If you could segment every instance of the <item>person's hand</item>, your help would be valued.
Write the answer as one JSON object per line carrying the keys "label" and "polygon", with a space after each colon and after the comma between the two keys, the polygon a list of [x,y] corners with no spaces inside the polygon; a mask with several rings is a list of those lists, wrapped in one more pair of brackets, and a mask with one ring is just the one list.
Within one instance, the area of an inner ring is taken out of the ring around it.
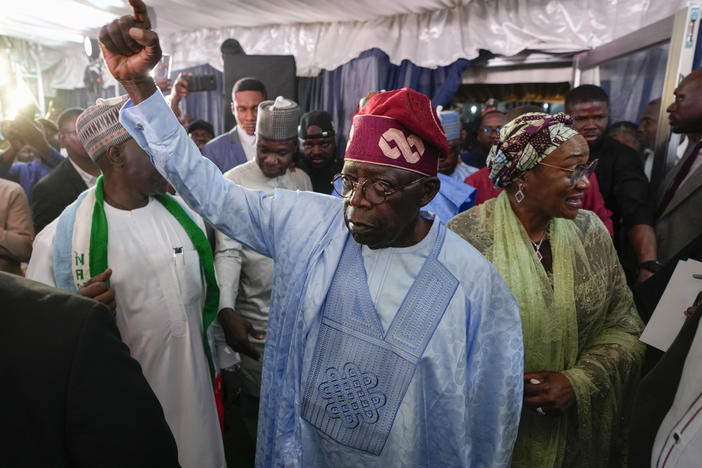
{"label": "person's hand", "polygon": [[687,318],[695,314],[696,311],[699,306],[689,306],[684,312],[685,317]]}
{"label": "person's hand", "polygon": [[114,312],[116,308],[116,304],[114,290],[109,287],[107,283],[113,271],[109,268],[98,275],[94,276],[87,281],[82,288],[80,288],[76,294],[93,299],[106,305],[110,311]]}
{"label": "person's hand", "polygon": [[222,395],[223,401],[228,405],[233,403],[241,393],[242,389],[242,379],[239,371],[233,371],[222,369],[221,371]]}
{"label": "person's hand", "polygon": [[192,76],[192,73],[188,72],[183,72],[178,75],[175,81],[173,87],[173,91],[170,104],[171,109],[176,117],[180,119],[182,113],[179,104],[182,99],[187,97],[189,93],[188,88],[188,84],[187,77]]}
{"label": "person's hand", "polygon": [[6,139],[9,143],[12,150],[16,152],[20,151],[25,144],[25,141],[21,138],[20,134],[17,130],[16,125],[14,121],[7,120],[2,122],[2,132]]}
{"label": "person's hand", "polygon": [[161,57],[161,50],[157,34],[150,29],[150,22],[145,4],[140,0],[129,0],[134,15],[123,16],[102,27],[99,34],[99,41],[105,62],[111,74],[119,81],[139,81],[147,80],[149,72],[158,62]]}
{"label": "person's hand", "polygon": [[231,308],[224,308],[219,313],[220,322],[224,332],[227,345],[235,351],[242,353],[256,360],[260,359],[260,354],[253,343],[249,341],[249,335],[256,339],[261,340],[265,337],[265,333],[254,329],[250,322],[245,319]]}
{"label": "person's hand", "polygon": [[40,156],[44,158],[48,156],[50,151],[49,145],[43,133],[35,126],[34,122],[23,117],[19,117],[11,123],[10,129],[10,142],[13,147],[21,142],[23,147],[26,144],[34,148]]}
{"label": "person's hand", "polygon": [[192,73],[188,72],[181,72],[177,77],[175,81],[173,86],[174,94],[173,98],[180,100],[187,97],[189,93],[188,88],[188,77],[192,76]]}
{"label": "person's hand", "polygon": [[170,78],[162,78],[158,79],[154,79],[157,86],[161,91],[164,95],[165,94],[172,89],[171,82]]}
{"label": "person's hand", "polygon": [[570,382],[564,374],[557,372],[542,371],[524,374],[524,405],[542,414],[551,415],[558,415],[567,411],[576,401],[574,391]]}

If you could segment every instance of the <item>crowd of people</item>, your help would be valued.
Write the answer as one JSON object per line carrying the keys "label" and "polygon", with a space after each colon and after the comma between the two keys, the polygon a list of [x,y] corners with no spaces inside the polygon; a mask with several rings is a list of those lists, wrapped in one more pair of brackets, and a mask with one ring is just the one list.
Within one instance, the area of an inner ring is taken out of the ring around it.
{"label": "crowd of people", "polygon": [[166,99],[149,74],[162,54],[143,2],[130,0],[134,12],[101,28],[100,41],[105,64],[128,95],[64,110],[55,121],[20,117],[2,125],[9,147],[0,156],[0,371],[3,401],[12,401],[0,418],[0,466],[306,466],[549,467],[698,466],[702,455],[701,409],[699,307],[678,312],[690,316],[670,350],[657,362],[639,339],[647,319],[634,292],[667,282],[678,259],[702,257],[702,68],[681,80],[668,111],[672,132],[685,136],[676,163],[653,191],[651,181],[660,98],[646,105],[638,122],[609,122],[609,96],[597,85],[580,85],[565,95],[565,113],[547,114],[540,107],[522,106],[505,113],[487,106],[468,149],[459,111],[433,107],[429,98],[411,89],[372,92],[362,98],[352,120],[346,148],[336,148],[337,123],[321,108],[304,113],[290,97],[270,95],[257,77],[242,78],[233,85],[231,110],[237,125],[218,136],[210,122],[184,115],[179,104],[188,99],[188,73],[178,75]]}

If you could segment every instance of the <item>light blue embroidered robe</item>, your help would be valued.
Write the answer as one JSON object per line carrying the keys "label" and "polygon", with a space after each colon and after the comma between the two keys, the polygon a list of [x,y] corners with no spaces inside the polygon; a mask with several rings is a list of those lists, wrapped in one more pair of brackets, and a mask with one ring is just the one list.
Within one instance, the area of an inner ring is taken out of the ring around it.
{"label": "light blue embroidered robe", "polygon": [[349,234],[343,221],[343,201],[316,193],[279,190],[272,196],[240,187],[225,180],[214,164],[202,157],[158,93],[134,108],[129,102],[121,112],[121,121],[187,203],[218,229],[255,250],[274,259],[275,267],[263,370],[256,466],[351,466],[355,467],[432,466],[508,467],[521,411],[523,368],[523,347],[518,305],[494,267],[472,247],[449,230],[436,258],[459,283],[419,362],[402,401],[382,452],[377,456],[336,443],[302,418],[302,395],[320,327],[322,306]]}

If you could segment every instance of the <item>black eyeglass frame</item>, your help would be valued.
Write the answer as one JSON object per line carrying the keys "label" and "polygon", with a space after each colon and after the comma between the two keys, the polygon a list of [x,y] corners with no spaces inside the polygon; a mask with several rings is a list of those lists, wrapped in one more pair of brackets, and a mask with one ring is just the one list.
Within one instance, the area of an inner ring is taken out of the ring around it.
{"label": "black eyeglass frame", "polygon": [[540,162],[537,164],[544,166],[562,170],[563,171],[571,173],[570,182],[573,188],[582,177],[589,177],[594,172],[596,168],[598,163],[598,159],[595,159],[587,163],[583,163],[576,165],[573,169],[552,165],[546,163]]}
{"label": "black eyeglass frame", "polygon": [[[389,185],[387,182],[376,179],[364,178],[354,180],[353,176],[341,173],[334,176],[331,182],[334,192],[345,199],[351,197],[358,189],[359,184],[363,195],[369,203],[374,205],[383,204],[389,196],[402,191],[422,180],[426,179],[426,177],[421,177],[401,186],[380,190],[377,186],[370,192],[366,192],[366,185],[370,182],[371,184],[378,183]],[[351,188],[348,194],[344,195],[343,185],[346,180],[351,184]],[[338,190],[335,184],[340,178],[342,182],[341,190]],[[382,193],[382,200],[374,201],[380,197]],[[368,198],[367,193],[375,194]]]}

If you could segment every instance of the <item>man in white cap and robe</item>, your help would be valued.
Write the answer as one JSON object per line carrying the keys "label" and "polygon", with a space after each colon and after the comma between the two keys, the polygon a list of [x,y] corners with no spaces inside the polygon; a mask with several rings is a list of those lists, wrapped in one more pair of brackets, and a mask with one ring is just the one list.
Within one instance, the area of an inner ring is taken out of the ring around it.
{"label": "man in white cap and robe", "polygon": [[122,338],[133,356],[140,364],[146,379],[159,400],[177,445],[179,463],[185,468],[209,467],[226,468],[221,432],[214,396],[212,357],[205,332],[216,315],[219,292],[215,279],[211,249],[204,234],[202,220],[175,198],[166,194],[167,182],[150,164],[148,157],[119,122],[118,115],[125,98],[97,102],[76,119],[76,129],[83,146],[102,172],[94,187],[85,191],[36,237],[33,254],[27,270],[28,278],[72,292],[81,291],[90,282],[108,283],[114,291],[116,303],[115,319]]}

